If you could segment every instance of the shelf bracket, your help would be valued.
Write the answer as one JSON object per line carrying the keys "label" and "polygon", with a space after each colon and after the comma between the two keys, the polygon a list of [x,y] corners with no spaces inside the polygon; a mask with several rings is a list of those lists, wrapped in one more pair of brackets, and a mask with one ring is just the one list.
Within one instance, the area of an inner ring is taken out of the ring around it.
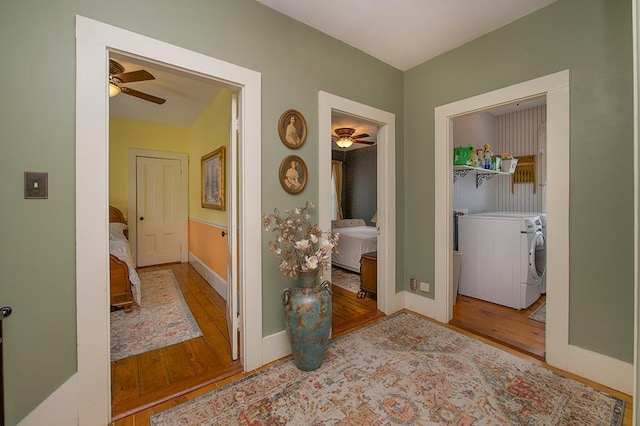
{"label": "shelf bracket", "polygon": [[480,174],[480,173],[476,175],[476,189],[480,187],[482,183],[486,180],[490,180],[496,175],[494,174]]}
{"label": "shelf bracket", "polygon": [[453,182],[455,183],[458,177],[462,177],[463,179],[466,175],[467,176],[470,171],[469,169],[464,169],[460,170],[454,170],[453,173]]}

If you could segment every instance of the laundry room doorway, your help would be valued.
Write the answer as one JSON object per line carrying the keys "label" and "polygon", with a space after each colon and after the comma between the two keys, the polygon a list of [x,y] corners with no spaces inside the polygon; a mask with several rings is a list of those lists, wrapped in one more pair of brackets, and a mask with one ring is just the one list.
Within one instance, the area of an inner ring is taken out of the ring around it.
{"label": "laundry room doorway", "polygon": [[541,359],[545,356],[546,260],[545,228],[546,222],[546,96],[542,95],[452,118],[454,148],[458,154],[453,169],[453,236],[454,260],[453,265],[454,291],[452,324],[520,350]]}
{"label": "laundry room doorway", "polygon": [[[447,323],[454,317],[453,253],[454,209],[453,120],[470,113],[530,100],[542,96],[546,97],[546,173],[549,184],[545,187],[544,206],[539,205],[547,212],[547,230],[552,237],[545,244],[546,264],[546,287],[545,360],[549,364],[562,369],[569,369],[568,356],[569,343],[568,339],[569,273],[569,172],[566,166],[569,162],[569,134],[570,114],[569,71],[565,70],[441,106],[435,108],[435,248],[435,320]],[[479,188],[488,181],[478,173],[473,184]],[[511,179],[507,176],[495,176],[493,180],[509,178],[509,191],[511,191]],[[514,194],[519,185],[514,181]],[[520,284],[529,282],[527,278]],[[461,263],[465,262],[463,253]]]}

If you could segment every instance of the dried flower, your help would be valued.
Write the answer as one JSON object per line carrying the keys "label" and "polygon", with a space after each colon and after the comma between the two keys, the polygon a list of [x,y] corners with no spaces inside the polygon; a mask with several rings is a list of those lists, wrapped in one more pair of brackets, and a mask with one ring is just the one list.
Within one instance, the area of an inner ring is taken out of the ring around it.
{"label": "dried flower", "polygon": [[286,277],[293,278],[297,277],[299,271],[314,270],[318,268],[323,269],[330,264],[330,256],[332,252],[337,253],[337,242],[340,234],[329,232],[324,232],[316,225],[310,225],[311,215],[309,211],[315,207],[314,203],[308,201],[304,206],[289,210],[284,210],[284,218],[276,208],[272,214],[263,213],[262,220],[264,228],[277,234],[277,239],[269,242],[270,251],[280,259],[279,269]]}

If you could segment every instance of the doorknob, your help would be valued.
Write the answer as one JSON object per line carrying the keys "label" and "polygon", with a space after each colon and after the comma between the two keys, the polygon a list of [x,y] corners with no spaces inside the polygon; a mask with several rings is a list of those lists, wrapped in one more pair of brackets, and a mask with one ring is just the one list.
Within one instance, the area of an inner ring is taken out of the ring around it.
{"label": "doorknob", "polygon": [[144,220],[144,217],[140,217],[139,220],[142,220],[140,221]]}
{"label": "doorknob", "polygon": [[2,318],[8,317],[12,312],[12,308],[7,306],[0,308],[0,320],[1,322]]}
{"label": "doorknob", "polygon": [[226,236],[226,232],[224,231],[222,231],[221,234],[222,237],[225,237]]}

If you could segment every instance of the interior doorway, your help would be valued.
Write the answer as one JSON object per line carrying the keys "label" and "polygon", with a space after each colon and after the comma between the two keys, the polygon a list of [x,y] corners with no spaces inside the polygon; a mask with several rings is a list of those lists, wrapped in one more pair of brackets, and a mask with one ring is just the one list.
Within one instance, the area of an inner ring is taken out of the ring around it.
{"label": "interior doorway", "polygon": [[567,165],[569,161],[569,71],[563,71],[435,108],[435,187],[436,203],[435,220],[435,247],[440,248],[435,251],[435,319],[442,322],[450,322],[453,312],[453,276],[452,272],[453,250],[453,203],[451,186],[453,182],[452,146],[452,119],[465,114],[546,94],[547,106],[547,145],[548,149],[547,170],[549,184],[547,188],[547,230],[554,238],[547,243],[547,293],[548,297],[545,329],[546,339],[546,361],[551,365],[568,370],[568,313],[569,299],[568,295],[569,273],[568,263],[569,245],[568,224],[569,176]]}
{"label": "interior doorway", "polygon": [[242,199],[237,201],[242,208],[239,224],[239,281],[246,294],[241,303],[241,312],[252,312],[242,320],[242,362],[245,369],[250,370],[262,365],[262,297],[260,285],[261,262],[260,247],[249,242],[260,239],[260,175],[261,171],[260,114],[260,75],[256,72],[137,34],[79,16],[76,19],[76,72],[85,77],[76,81],[76,254],[78,370],[77,374],[79,422],[83,424],[108,424],[110,417],[108,296],[107,210],[108,186],[108,130],[106,97],[108,76],[108,50],[113,50],[144,58],[233,84],[239,89],[239,102],[243,117],[240,128],[242,150],[238,159]]}
{"label": "interior doorway", "polygon": [[[395,224],[396,220],[395,195],[395,115],[360,103],[321,91],[319,95],[319,146],[319,194],[318,198],[319,212],[319,226],[323,229],[331,229],[332,207],[331,194],[332,190],[331,179],[331,166],[332,114],[337,113],[377,125],[377,201],[376,205],[377,253],[377,309],[387,315],[397,310],[395,281],[396,275],[395,253],[396,249]],[[325,275],[330,277],[330,271],[325,271]]]}

